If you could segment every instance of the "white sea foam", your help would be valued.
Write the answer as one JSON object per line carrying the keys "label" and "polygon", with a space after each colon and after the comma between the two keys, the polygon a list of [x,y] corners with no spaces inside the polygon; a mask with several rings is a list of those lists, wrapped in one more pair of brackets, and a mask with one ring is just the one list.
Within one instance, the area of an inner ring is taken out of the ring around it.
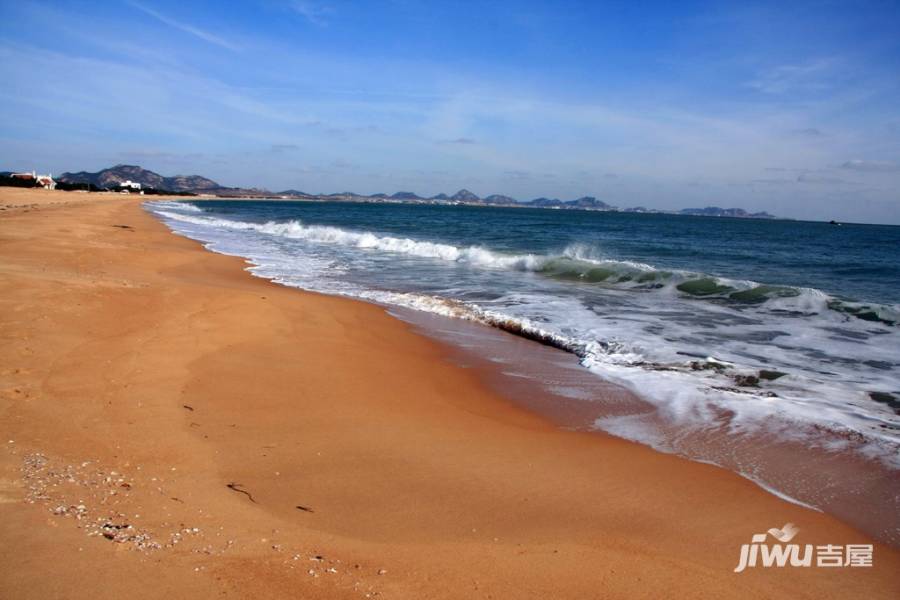
{"label": "white sea foam", "polygon": [[185,201],[153,201],[154,210],[164,210],[166,209],[178,211],[186,213],[202,213],[203,209],[192,203]]}
{"label": "white sea foam", "polygon": [[685,270],[660,270],[645,263],[601,258],[593,248],[583,244],[570,244],[558,255],[514,254],[499,253],[480,246],[459,247],[451,244],[390,236],[364,231],[354,231],[331,226],[308,225],[298,220],[259,223],[196,215],[203,211],[194,205],[181,202],[159,202],[153,207],[156,213],[170,220],[227,230],[251,231],[282,238],[468,264],[476,267],[538,272],[551,276],[569,277],[590,283],[597,283],[629,289],[655,289],[705,298],[743,299],[746,293],[747,302],[766,302],[768,309],[807,313],[822,313],[833,308],[849,315],[867,308],[884,321],[900,322],[900,305],[870,305],[841,301],[818,290],[800,287],[766,286],[753,281],[714,277]]}

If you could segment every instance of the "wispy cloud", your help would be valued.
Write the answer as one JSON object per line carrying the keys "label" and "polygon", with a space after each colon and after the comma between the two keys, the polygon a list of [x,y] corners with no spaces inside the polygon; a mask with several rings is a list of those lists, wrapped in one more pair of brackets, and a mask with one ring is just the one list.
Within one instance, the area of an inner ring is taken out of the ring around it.
{"label": "wispy cloud", "polygon": [[798,183],[818,184],[829,185],[858,185],[857,182],[850,181],[839,178],[822,175],[803,173],[796,178]]}
{"label": "wispy cloud", "polygon": [[762,178],[758,179],[755,179],[750,182],[751,184],[772,185],[776,186],[781,185],[790,185],[796,183],[796,180],[790,179],[766,178]]}
{"label": "wispy cloud", "polygon": [[298,150],[299,146],[295,144],[271,144],[271,151],[274,153],[280,153],[290,151]]}
{"label": "wispy cloud", "polygon": [[532,174],[526,171],[520,170],[508,170],[504,172],[504,176],[511,179],[526,180],[531,179]]}
{"label": "wispy cloud", "polygon": [[312,24],[321,27],[327,25],[327,17],[334,11],[331,6],[308,0],[293,0],[290,5],[294,12],[302,16]]}
{"label": "wispy cloud", "polygon": [[803,137],[817,138],[825,135],[822,131],[816,128],[805,128],[793,130],[791,133],[796,136]]}
{"label": "wispy cloud", "polygon": [[883,161],[855,160],[850,160],[841,165],[842,169],[850,170],[860,172],[876,172],[881,173],[900,172],[900,163],[894,163]]}
{"label": "wispy cloud", "polygon": [[453,139],[446,140],[442,140],[438,143],[447,144],[472,145],[477,143],[475,139],[464,137],[460,137]]}
{"label": "wispy cloud", "polygon": [[175,28],[194,36],[207,42],[237,52],[240,48],[236,45],[222,38],[187,23],[182,22],[162,14],[155,10],[142,4],[132,0],[128,0],[128,4],[140,11],[171,27]]}
{"label": "wispy cloud", "polygon": [[335,169],[342,170],[355,170],[359,169],[359,165],[342,159],[338,159],[333,161],[330,166]]}
{"label": "wispy cloud", "polygon": [[799,64],[785,64],[774,67],[758,74],[756,78],[748,82],[747,86],[763,93],[774,95],[779,95],[791,92],[819,91],[828,87],[827,79],[833,68],[833,61],[822,59]]}
{"label": "wispy cloud", "polygon": [[203,153],[178,153],[154,150],[126,150],[118,153],[118,156],[125,160],[132,161],[147,161],[171,163],[178,163],[182,164],[187,161],[191,161],[203,159],[207,156]]}

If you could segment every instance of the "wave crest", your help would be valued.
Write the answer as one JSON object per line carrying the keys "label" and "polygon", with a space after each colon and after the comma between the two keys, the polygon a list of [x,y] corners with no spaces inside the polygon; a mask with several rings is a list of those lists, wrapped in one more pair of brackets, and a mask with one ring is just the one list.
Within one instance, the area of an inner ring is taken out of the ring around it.
{"label": "wave crest", "polygon": [[663,270],[644,263],[603,258],[593,247],[582,244],[571,244],[558,254],[505,254],[480,246],[461,247],[450,244],[383,235],[365,231],[354,231],[326,225],[308,225],[299,220],[258,223],[187,214],[202,212],[197,206],[181,202],[153,202],[155,212],[166,218],[199,225],[237,230],[248,230],[279,237],[468,264],[479,268],[517,270],[557,279],[636,290],[666,290],[691,298],[747,305],[765,304],[773,310],[812,314],[833,311],[843,316],[894,326],[900,324],[900,306],[858,303],[834,297],[811,288],[761,284],[753,281],[737,280],[684,270]]}

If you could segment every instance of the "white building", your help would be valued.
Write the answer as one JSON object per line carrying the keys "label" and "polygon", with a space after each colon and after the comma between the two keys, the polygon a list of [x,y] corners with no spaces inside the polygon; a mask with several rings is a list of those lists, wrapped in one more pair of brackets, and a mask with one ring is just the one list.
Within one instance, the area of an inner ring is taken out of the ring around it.
{"label": "white building", "polygon": [[53,179],[51,174],[41,175],[43,174],[38,174],[33,170],[32,172],[16,173],[11,174],[11,177],[26,180],[34,180],[37,186],[46,189],[52,190],[56,188],[56,183]]}
{"label": "white building", "polygon": [[129,188],[135,190],[141,190],[141,184],[137,182],[132,182],[131,180],[127,180],[120,183],[118,187],[125,188]]}

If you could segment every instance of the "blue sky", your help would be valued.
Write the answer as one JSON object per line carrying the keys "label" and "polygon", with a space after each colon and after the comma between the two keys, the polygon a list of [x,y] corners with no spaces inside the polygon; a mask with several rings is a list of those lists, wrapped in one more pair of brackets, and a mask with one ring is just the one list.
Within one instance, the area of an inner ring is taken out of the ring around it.
{"label": "blue sky", "polygon": [[138,164],[166,175],[198,173],[232,186],[260,186],[275,190],[446,193],[465,187],[481,195],[504,193],[518,198],[595,196],[622,207],[740,206],[800,218],[900,223],[900,2],[469,2],[264,0],[232,3],[139,0],[116,2],[0,2],[4,17],[0,25],[0,169],[95,170],[119,163]]}

